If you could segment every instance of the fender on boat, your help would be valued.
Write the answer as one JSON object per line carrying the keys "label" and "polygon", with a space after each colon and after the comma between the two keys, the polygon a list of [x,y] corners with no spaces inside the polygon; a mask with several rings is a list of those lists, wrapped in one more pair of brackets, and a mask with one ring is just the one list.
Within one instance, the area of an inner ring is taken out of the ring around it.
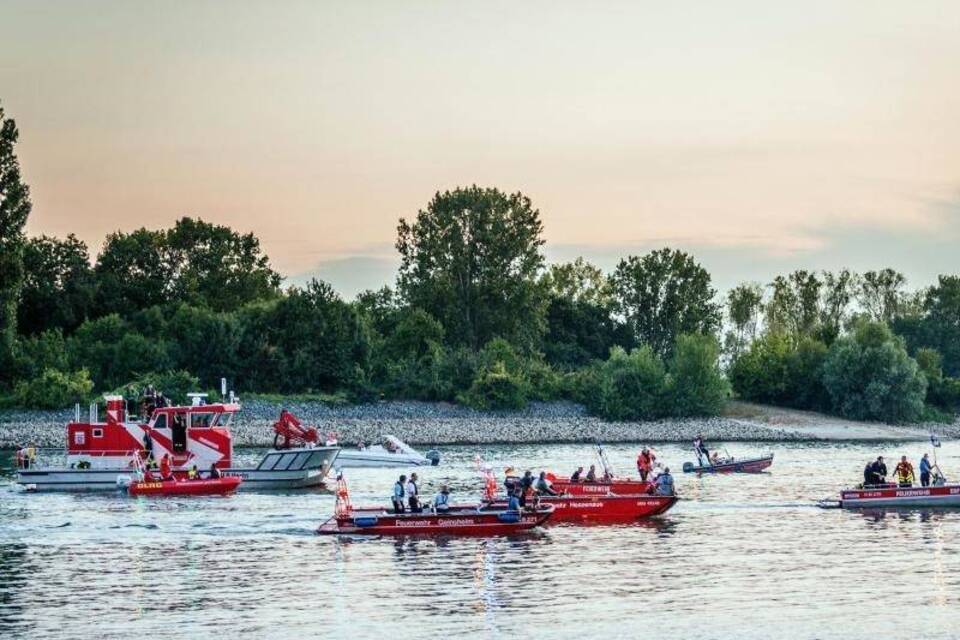
{"label": "fender on boat", "polygon": [[520,521],[521,517],[519,511],[507,511],[498,514],[498,520],[505,523],[516,523]]}
{"label": "fender on boat", "polygon": [[353,519],[354,525],[360,527],[369,527],[374,526],[378,524],[378,518],[374,516],[358,516]]}

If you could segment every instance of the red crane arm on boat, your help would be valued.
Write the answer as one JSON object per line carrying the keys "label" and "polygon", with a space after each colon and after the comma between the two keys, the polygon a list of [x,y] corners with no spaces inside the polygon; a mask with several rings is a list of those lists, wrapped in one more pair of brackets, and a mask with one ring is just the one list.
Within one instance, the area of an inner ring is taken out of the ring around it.
{"label": "red crane arm on boat", "polygon": [[281,412],[280,417],[273,427],[275,433],[274,448],[279,449],[284,449],[292,447],[300,447],[309,444],[315,444],[320,442],[316,428],[303,426],[293,414],[284,409]]}

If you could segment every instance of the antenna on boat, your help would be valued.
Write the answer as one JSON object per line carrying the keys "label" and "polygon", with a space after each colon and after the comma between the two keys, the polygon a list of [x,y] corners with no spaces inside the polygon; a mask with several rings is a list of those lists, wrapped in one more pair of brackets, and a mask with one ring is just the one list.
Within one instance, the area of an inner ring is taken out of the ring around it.
{"label": "antenna on boat", "polygon": [[595,448],[600,462],[604,469],[605,475],[607,477],[613,477],[613,472],[612,468],[600,442],[598,440],[595,444]]}

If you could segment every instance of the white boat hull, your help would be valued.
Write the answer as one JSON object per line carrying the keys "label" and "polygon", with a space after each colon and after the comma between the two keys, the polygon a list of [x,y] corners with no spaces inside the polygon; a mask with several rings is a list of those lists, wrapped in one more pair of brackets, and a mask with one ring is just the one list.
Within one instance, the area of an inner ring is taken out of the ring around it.
{"label": "white boat hull", "polygon": [[[244,479],[239,490],[264,490],[309,488],[322,485],[333,466],[340,449],[336,447],[323,447],[312,449],[296,449],[267,452],[256,467],[240,467],[223,470],[224,475],[238,476]],[[133,475],[133,470],[128,468],[71,469],[63,468],[36,468],[18,471],[17,482],[32,491],[63,491],[76,492],[117,490],[119,483]]]}
{"label": "white boat hull", "polygon": [[382,453],[370,453],[360,450],[342,450],[335,461],[335,467],[339,469],[344,468],[398,468],[416,466],[431,466],[434,462],[422,456],[413,456],[402,453],[392,454],[388,452]]}

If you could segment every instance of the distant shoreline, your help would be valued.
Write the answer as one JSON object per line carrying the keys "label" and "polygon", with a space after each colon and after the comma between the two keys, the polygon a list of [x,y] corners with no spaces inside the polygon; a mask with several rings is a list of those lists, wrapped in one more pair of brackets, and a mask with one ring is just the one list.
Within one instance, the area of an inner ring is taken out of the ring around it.
{"label": "distant shoreline", "polygon": [[[482,412],[453,404],[401,401],[342,406],[332,406],[321,403],[253,399],[245,402],[233,425],[234,446],[267,447],[273,443],[272,425],[282,408],[288,408],[306,424],[315,425],[322,432],[336,431],[342,444],[352,446],[361,441],[368,443],[379,440],[384,434],[392,434],[414,445],[476,444],[481,445],[508,444],[623,442],[686,442],[701,434],[708,440],[729,442],[740,441],[796,442],[809,441],[923,441],[933,432],[944,438],[960,437],[960,424],[899,426],[851,421],[815,413],[731,401],[722,417],[671,419],[649,422],[609,422],[587,415],[583,407],[569,402],[533,403],[525,410],[504,413]],[[0,410],[0,448],[9,449],[31,442],[41,447],[63,447],[64,427],[73,417],[73,409],[55,411],[35,410]]]}

